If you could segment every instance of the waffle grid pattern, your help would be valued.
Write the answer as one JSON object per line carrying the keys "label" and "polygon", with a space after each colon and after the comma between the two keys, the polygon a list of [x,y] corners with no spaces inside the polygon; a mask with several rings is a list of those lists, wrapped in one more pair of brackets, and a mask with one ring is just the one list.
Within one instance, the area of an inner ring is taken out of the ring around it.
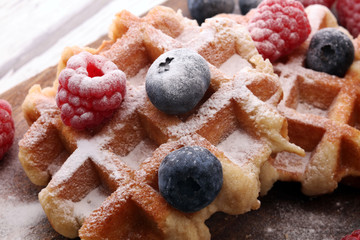
{"label": "waffle grid pattern", "polygon": [[280,153],[272,164],[279,170],[281,180],[302,182],[303,192],[308,195],[317,195],[332,192],[341,180],[350,177],[360,176],[360,134],[358,126],[359,102],[360,91],[359,84],[359,64],[358,39],[353,40],[356,51],[355,60],[345,77],[341,78],[324,73],[316,72],[303,66],[311,36],[317,31],[326,27],[334,27],[346,31],[338,26],[335,18],[329,10],[321,5],[309,6],[306,10],[312,25],[312,32],[307,41],[296,51],[283,62],[275,64],[274,68],[280,79],[284,92],[284,98],[279,105],[279,110],[288,119],[290,140],[304,149],[307,154],[304,158],[287,153]]}
{"label": "waffle grid pattern", "polygon": [[[39,194],[40,201],[54,229],[68,238],[79,236],[83,239],[210,239],[210,233],[204,222],[215,212],[222,211],[231,214],[240,214],[259,207],[258,195],[262,188],[270,188],[276,174],[268,161],[276,152],[287,151],[303,155],[303,150],[287,140],[287,121],[275,109],[282,96],[278,78],[274,73],[271,64],[261,58],[246,30],[232,20],[219,18],[210,19],[200,27],[169,8],[156,7],[143,18],[138,18],[125,11],[118,14],[111,28],[110,40],[102,44],[98,49],[66,48],[58,67],[60,72],[72,55],[84,50],[96,54],[102,54],[116,63],[128,75],[127,94],[122,105],[111,120],[93,131],[75,131],[62,123],[54,99],[58,83],[56,79],[53,87],[42,89],[37,85],[32,88],[23,105],[24,114],[31,127],[19,144],[20,148],[19,158],[30,179],[36,184],[47,186]],[[144,88],[144,73],[151,63],[162,53],[178,47],[193,48],[209,62],[211,73],[211,85],[201,104],[191,113],[183,116],[169,116],[157,110],[148,100]],[[157,171],[161,161],[168,153],[185,145],[198,145],[209,149],[222,163],[224,175],[224,186],[213,203],[198,212],[190,214],[182,213],[168,205],[158,192]],[[224,73],[220,67],[231,58],[236,54],[247,64],[240,68],[238,73]],[[96,207],[94,199],[86,200],[95,191],[99,199]],[[75,207],[86,201],[81,212]]]}

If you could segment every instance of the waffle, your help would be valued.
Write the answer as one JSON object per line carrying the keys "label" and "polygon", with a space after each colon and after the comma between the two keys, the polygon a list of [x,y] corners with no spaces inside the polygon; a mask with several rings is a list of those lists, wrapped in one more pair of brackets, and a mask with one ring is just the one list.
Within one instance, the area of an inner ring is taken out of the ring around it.
{"label": "waffle", "polygon": [[279,109],[289,122],[289,134],[291,141],[302,147],[306,152],[306,157],[301,158],[285,153],[278,155],[273,164],[279,171],[281,180],[293,180],[301,182],[303,192],[308,195],[317,195],[332,192],[341,180],[360,176],[360,137],[358,113],[358,107],[360,92],[359,84],[360,62],[359,48],[360,38],[353,40],[356,51],[354,62],[343,79],[329,74],[317,72],[304,67],[304,61],[311,37],[317,30],[327,27],[340,28],[343,32],[348,32],[337,25],[336,19],[328,9],[314,4],[306,9],[312,28],[311,34],[306,42],[284,62],[277,63],[274,68],[280,77],[284,91],[284,99],[279,105]]}
{"label": "waffle", "polygon": [[[273,64],[275,72],[279,75],[284,94],[284,98],[278,106],[279,112],[286,117],[289,125],[289,133],[290,141],[303,148],[307,152],[305,157],[284,152],[277,155],[271,162],[278,172],[278,179],[285,181],[296,181],[301,183],[303,193],[307,195],[318,195],[332,192],[337,188],[339,181],[352,182],[357,182],[360,175],[360,160],[359,103],[360,90],[359,85],[360,63],[359,38],[353,39],[346,29],[339,26],[335,17],[328,8],[320,5],[310,5],[306,10],[312,30],[307,40],[291,54]],[[319,72],[306,68],[304,64],[307,50],[313,35],[319,30],[328,27],[337,28],[347,34],[353,41],[355,49],[355,59],[344,78]],[[222,15],[245,25],[251,17],[252,11],[248,16]]]}
{"label": "waffle", "polygon": [[[247,31],[240,25],[226,18],[209,19],[201,26],[168,8],[156,6],[145,17],[139,18],[126,11],[119,12],[111,25],[110,40],[106,41],[97,49],[74,47],[66,48],[58,65],[58,71],[62,70],[71,56],[83,50],[102,55],[110,59],[127,74],[127,94],[120,108],[109,121],[90,131],[77,131],[63,124],[54,99],[58,83],[55,79],[53,86],[42,89],[37,85],[32,87],[23,104],[24,116],[31,126],[19,144],[19,158],[27,175],[34,184],[46,186],[39,194],[40,202],[54,229],[63,235],[71,238],[79,236],[83,239],[210,239],[209,229],[204,223],[213,213],[220,211],[230,214],[241,214],[260,207],[259,192],[270,187],[276,174],[268,162],[276,153],[284,151],[304,155],[304,151],[288,141],[286,119],[277,112],[276,107],[282,97],[280,82],[269,61],[264,61],[257,51]],[[169,153],[183,146],[204,146],[219,159],[223,168],[223,186],[219,194],[211,204],[196,213],[183,213],[170,206],[158,192],[157,172],[162,159]],[[147,98],[144,86],[146,72],[152,62],[164,52],[181,47],[191,48],[203,56],[209,64],[211,75],[210,87],[199,105],[191,113],[175,116],[165,114],[156,109]]]}

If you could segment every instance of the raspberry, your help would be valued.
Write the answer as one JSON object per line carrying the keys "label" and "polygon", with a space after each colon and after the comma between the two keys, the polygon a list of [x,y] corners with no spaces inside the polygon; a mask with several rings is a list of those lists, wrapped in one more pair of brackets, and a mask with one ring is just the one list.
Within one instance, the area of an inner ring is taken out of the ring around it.
{"label": "raspberry", "polygon": [[349,32],[356,38],[360,32],[360,0],[338,0],[336,5],[336,9],[338,16],[338,20],[342,26],[343,26],[348,29]]}
{"label": "raspberry", "polygon": [[7,101],[0,99],[0,159],[2,159],[5,154],[9,149],[13,143],[14,139],[14,131],[15,133],[14,121],[12,117],[12,111],[11,106]]}
{"label": "raspberry", "polygon": [[57,104],[61,111],[61,117],[64,124],[80,130],[82,129],[95,127],[111,116],[114,112],[119,107],[122,102],[126,92],[126,76],[114,63],[100,55],[93,55],[87,52],[83,52],[73,56],[68,60],[66,68],[59,74],[59,86],[56,98]]}
{"label": "raspberry", "polygon": [[358,230],[356,230],[351,233],[352,234],[347,235],[340,240],[360,240],[360,229]]}
{"label": "raspberry", "polygon": [[331,8],[331,7],[335,1],[336,0],[296,0],[302,3],[304,7],[306,7],[310,5],[316,4],[320,4],[325,6],[329,8]]}
{"label": "raspberry", "polygon": [[288,54],[306,40],[311,31],[311,27],[303,6],[300,2],[291,0],[264,0],[258,7],[255,13],[252,17],[249,24],[248,29],[254,41],[259,52],[265,59],[267,58],[273,62],[279,58]]}

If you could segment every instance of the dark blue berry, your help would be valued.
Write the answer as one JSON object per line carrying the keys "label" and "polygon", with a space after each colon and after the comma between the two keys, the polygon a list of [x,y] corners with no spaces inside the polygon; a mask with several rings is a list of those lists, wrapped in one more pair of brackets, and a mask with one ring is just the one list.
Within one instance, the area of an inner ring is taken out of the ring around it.
{"label": "dark blue berry", "polygon": [[350,38],[345,34],[339,30],[332,28],[324,28],[315,33],[311,40],[307,53],[305,63],[306,67],[312,69],[316,71],[323,72],[341,77],[345,77],[344,76],[352,63],[354,59],[354,47],[352,42]]}
{"label": "dark blue berry", "polygon": [[183,114],[193,109],[197,105],[204,95],[208,88],[210,83],[210,72],[208,64],[203,57],[194,51],[183,48],[181,49],[177,49],[164,53],[155,60],[149,69],[146,78],[146,91],[150,100],[156,108],[168,114]]}
{"label": "dark blue berry", "polygon": [[159,190],[161,194],[167,201],[171,205],[175,208],[184,212],[195,212],[209,205],[215,198],[218,194],[222,186],[223,180],[223,175],[221,163],[210,151],[205,148],[197,146],[187,146],[174,151],[165,157],[159,168],[158,176]]}
{"label": "dark blue berry", "polygon": [[235,5],[234,0],[188,0],[188,8],[192,17],[197,20],[198,23],[200,24],[204,22],[206,18],[209,18],[214,16],[220,13],[232,13]]}
{"label": "dark blue berry", "polygon": [[239,5],[241,13],[241,14],[246,15],[252,8],[256,8],[260,3],[261,2],[263,1],[261,0],[239,0]]}

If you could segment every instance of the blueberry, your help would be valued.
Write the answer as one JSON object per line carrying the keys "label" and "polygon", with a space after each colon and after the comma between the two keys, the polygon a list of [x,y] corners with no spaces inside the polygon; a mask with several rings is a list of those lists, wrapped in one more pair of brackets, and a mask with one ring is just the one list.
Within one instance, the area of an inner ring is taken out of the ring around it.
{"label": "blueberry", "polygon": [[210,151],[205,148],[198,146],[187,146],[172,152],[164,158],[159,168],[158,177],[159,188],[161,195],[165,198],[167,202],[175,208],[184,212],[195,212],[207,206],[213,201],[220,191],[223,181],[223,175],[221,163]]}
{"label": "blueberry", "polygon": [[232,13],[235,5],[234,0],[188,0],[188,8],[192,17],[197,20],[198,23],[200,24],[204,22],[206,18],[209,18],[214,16],[220,13]]}
{"label": "blueberry", "polygon": [[148,97],[155,107],[168,114],[183,114],[193,109],[197,105],[204,95],[208,88],[210,83],[210,72],[208,64],[203,57],[194,51],[183,48],[169,51],[163,54],[156,59],[150,67],[146,76],[146,81],[145,86]]}
{"label": "blueberry", "polygon": [[239,0],[239,4],[240,10],[243,15],[247,14],[252,8],[256,8],[260,3],[261,2],[263,1],[261,0]]}
{"label": "blueberry", "polygon": [[323,72],[341,77],[344,77],[348,69],[352,63],[354,59],[354,47],[352,42],[350,38],[345,34],[339,30],[332,28],[324,28],[315,33],[311,40],[307,53],[305,63],[307,68],[312,69],[316,71]]}

